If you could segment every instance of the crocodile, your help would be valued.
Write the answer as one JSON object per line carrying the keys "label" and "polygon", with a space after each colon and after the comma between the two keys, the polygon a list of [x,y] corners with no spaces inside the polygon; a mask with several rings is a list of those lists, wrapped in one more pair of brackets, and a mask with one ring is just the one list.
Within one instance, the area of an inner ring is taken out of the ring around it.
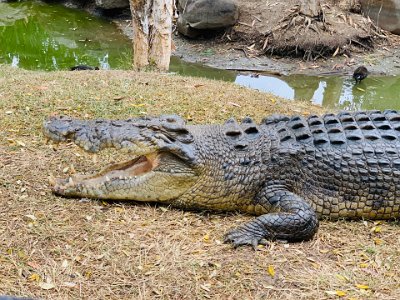
{"label": "crocodile", "polygon": [[273,240],[304,241],[311,239],[317,231],[320,219],[394,219],[400,217],[400,112],[392,110],[330,113],[324,115],[294,116],[272,115],[257,123],[248,117],[239,122],[232,118],[221,124],[189,125],[181,117],[174,115],[134,118],[126,120],[80,120],[65,116],[53,116],[44,121],[44,134],[55,142],[72,142],[90,152],[97,152],[105,148],[115,148],[132,154],[131,160],[113,165],[94,175],[75,175],[54,181],[53,192],[60,196],[158,202],[184,209],[218,211],[237,211],[255,215],[254,219],[228,232],[225,236],[225,242],[231,242],[234,246],[247,245],[255,247]]}

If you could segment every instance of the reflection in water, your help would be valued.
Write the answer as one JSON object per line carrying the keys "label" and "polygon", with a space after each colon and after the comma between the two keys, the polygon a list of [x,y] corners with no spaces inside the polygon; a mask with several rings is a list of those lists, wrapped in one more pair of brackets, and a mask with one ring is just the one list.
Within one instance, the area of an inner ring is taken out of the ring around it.
{"label": "reflection in water", "polygon": [[169,71],[175,73],[186,76],[201,77],[205,77],[210,79],[227,81],[231,82],[235,82],[236,73],[231,71],[209,67],[200,64],[194,63],[188,63],[183,61],[176,57],[171,57],[171,59]]}
{"label": "reflection in water", "polygon": [[280,77],[261,75],[255,78],[248,75],[239,75],[236,79],[235,83],[248,87],[271,93],[288,99],[305,100],[327,107],[338,109],[350,110],[373,109],[377,109],[381,110],[388,109],[400,109],[400,76],[373,77],[369,77],[359,84],[355,84],[355,81],[351,77],[333,76],[326,77],[316,76],[294,75]]}
{"label": "reflection in water", "polygon": [[13,57],[11,59],[11,66],[14,67],[18,67],[19,63],[19,56],[9,54],[9,57]]}
{"label": "reflection in water", "polygon": [[238,74],[235,80],[235,84],[236,83],[243,86],[262,91],[266,91],[278,96],[289,99],[301,99],[295,96],[295,91],[284,81],[278,78],[270,76],[262,76],[254,77],[247,75],[242,75]]}

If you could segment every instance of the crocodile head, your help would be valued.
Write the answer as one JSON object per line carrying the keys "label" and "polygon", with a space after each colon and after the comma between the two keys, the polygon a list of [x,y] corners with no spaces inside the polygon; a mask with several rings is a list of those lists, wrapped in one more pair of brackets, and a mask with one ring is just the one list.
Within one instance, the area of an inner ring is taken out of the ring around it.
{"label": "crocodile head", "polygon": [[83,121],[61,116],[53,116],[44,122],[44,132],[47,137],[56,142],[73,142],[88,152],[97,152],[105,148],[123,149],[133,155],[131,160],[112,165],[95,175],[75,175],[65,179],[57,179],[54,183],[53,191],[63,196],[126,200],[168,202],[178,198],[195,184],[198,178],[197,163],[195,157],[194,138],[181,118],[174,116],[163,116],[155,118],[141,118],[122,121],[99,120]]}

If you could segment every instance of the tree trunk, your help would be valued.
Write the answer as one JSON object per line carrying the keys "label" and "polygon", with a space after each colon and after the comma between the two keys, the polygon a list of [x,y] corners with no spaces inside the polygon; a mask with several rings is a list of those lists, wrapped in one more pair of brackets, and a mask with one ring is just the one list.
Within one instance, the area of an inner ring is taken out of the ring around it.
{"label": "tree trunk", "polygon": [[130,0],[130,6],[131,10],[134,35],[133,36],[133,66],[135,70],[142,70],[154,67],[156,69],[160,71],[168,71],[171,53],[172,18],[173,16],[173,0]]}
{"label": "tree trunk", "polygon": [[322,11],[322,6],[321,8],[320,0],[301,0],[300,11],[301,14],[311,17],[316,17],[320,15]]}

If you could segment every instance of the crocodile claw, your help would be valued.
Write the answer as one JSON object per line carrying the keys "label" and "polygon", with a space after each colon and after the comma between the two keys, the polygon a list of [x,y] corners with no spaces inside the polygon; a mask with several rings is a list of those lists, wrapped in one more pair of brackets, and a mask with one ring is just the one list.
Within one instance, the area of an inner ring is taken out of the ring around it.
{"label": "crocodile claw", "polygon": [[224,238],[224,243],[232,243],[234,247],[235,248],[236,248],[243,245],[250,245],[255,250],[257,250],[257,246],[260,245],[267,245],[268,241],[261,235],[257,233],[251,232],[243,228],[236,228],[227,233]]}

